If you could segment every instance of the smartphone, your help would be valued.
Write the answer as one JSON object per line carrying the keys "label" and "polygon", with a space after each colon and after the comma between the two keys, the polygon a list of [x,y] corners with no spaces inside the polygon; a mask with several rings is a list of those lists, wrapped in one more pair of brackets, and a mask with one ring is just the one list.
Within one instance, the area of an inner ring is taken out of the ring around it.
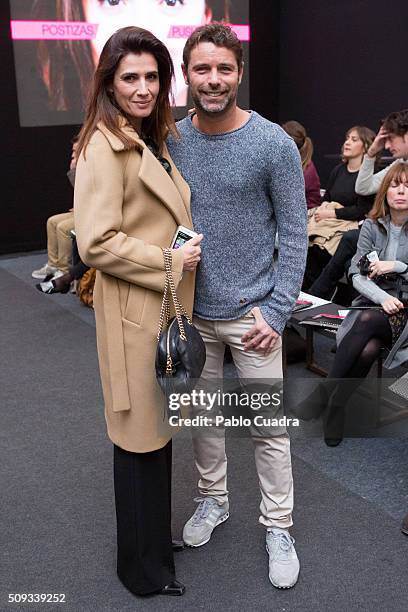
{"label": "smartphone", "polygon": [[377,251],[373,251],[369,253],[367,253],[367,259],[368,259],[370,263],[374,263],[378,261],[379,261],[379,257]]}
{"label": "smartphone", "polygon": [[178,226],[177,230],[172,241],[171,246],[172,249],[177,249],[181,247],[189,240],[198,234],[192,230],[187,228],[183,226]]}

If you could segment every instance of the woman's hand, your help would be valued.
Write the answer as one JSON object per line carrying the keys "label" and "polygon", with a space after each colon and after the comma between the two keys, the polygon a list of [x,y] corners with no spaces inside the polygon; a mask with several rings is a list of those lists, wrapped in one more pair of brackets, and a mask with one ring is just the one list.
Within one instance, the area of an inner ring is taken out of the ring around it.
{"label": "woman's hand", "polygon": [[394,270],[394,261],[377,261],[370,264],[369,269],[370,271],[368,276],[371,279],[375,278],[384,274],[392,273]]}
{"label": "woman's hand", "polygon": [[335,210],[333,209],[328,209],[324,204],[326,203],[324,203],[316,209],[314,213],[315,221],[319,222],[325,219],[332,219],[336,218]]}
{"label": "woman's hand", "polygon": [[390,296],[390,297],[384,300],[381,304],[382,307],[385,312],[390,315],[398,313],[400,310],[404,308],[404,304],[399,300],[395,297]]}
{"label": "woman's hand", "polygon": [[197,266],[201,258],[201,249],[200,244],[203,238],[202,233],[188,240],[180,249],[184,256],[183,271],[193,271]]}

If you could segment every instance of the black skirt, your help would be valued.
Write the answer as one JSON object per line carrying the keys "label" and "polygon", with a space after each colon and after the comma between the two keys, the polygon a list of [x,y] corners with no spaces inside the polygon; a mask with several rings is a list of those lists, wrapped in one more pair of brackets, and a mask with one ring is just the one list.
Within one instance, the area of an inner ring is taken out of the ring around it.
{"label": "black skirt", "polygon": [[391,315],[387,315],[389,323],[391,328],[392,334],[392,347],[394,345],[402,333],[408,321],[408,310],[404,309],[395,314]]}
{"label": "black skirt", "polygon": [[131,453],[114,445],[114,475],[117,529],[117,573],[123,584],[134,594],[143,595],[157,592],[175,579],[175,572],[172,547],[171,524],[171,465],[172,445],[171,440],[166,446],[155,451],[144,453]]}

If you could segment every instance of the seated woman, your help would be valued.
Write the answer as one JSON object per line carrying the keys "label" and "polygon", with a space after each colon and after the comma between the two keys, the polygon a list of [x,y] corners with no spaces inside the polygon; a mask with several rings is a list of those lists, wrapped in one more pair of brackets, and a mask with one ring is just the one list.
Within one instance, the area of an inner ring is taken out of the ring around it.
{"label": "seated woman", "polygon": [[[347,131],[345,141],[342,148],[342,162],[334,168],[329,177],[323,203],[314,210],[314,220],[319,223],[326,220],[335,219],[346,221],[362,221],[372,207],[373,200],[371,196],[358,196],[355,191],[355,184],[364,155],[375,137],[375,133],[367,127],[361,126],[354,126]],[[332,256],[327,249],[317,245],[313,245],[309,248],[303,287],[303,291],[308,291]],[[337,208],[332,207],[332,203],[337,203]]]}
{"label": "seated woman", "polygon": [[320,180],[315,166],[312,160],[313,150],[313,144],[303,125],[296,121],[292,120],[282,124],[282,128],[291,136],[297,146],[300,154],[305,184],[305,193],[308,210],[314,208],[320,205]]}
{"label": "seated woman", "polygon": [[[408,359],[408,162],[400,162],[390,169],[383,181],[368,219],[363,224],[358,241],[357,250],[350,267],[354,287],[360,294],[353,303],[353,306],[377,306],[379,308],[354,310],[349,313],[337,332],[337,352],[326,383],[307,399],[300,408],[299,415],[304,418],[316,417],[328,404],[329,408],[325,425],[325,440],[328,445],[335,446],[342,441],[344,414],[344,406],[351,394],[367,374],[384,347],[389,351],[384,367],[393,369]],[[379,258],[364,269],[360,258],[375,251]]]}

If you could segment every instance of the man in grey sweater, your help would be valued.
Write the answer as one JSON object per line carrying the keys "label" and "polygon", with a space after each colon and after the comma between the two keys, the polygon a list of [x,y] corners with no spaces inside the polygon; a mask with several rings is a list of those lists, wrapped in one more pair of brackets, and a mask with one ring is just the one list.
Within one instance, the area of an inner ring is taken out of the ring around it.
{"label": "man in grey sweater", "polygon": [[[221,379],[225,346],[229,344],[239,377],[245,379],[282,379],[281,335],[299,292],[303,276],[307,249],[306,208],[303,174],[297,147],[282,129],[254,112],[247,112],[237,106],[237,92],[243,73],[242,47],[234,33],[226,25],[212,24],[200,28],[191,35],[185,46],[183,71],[194,101],[195,113],[178,124],[181,140],[169,140],[169,150],[176,165],[190,185],[192,196],[192,214],[195,229],[204,235],[201,261],[197,273],[194,321],[206,344],[207,358],[203,374],[203,380]],[[261,492],[260,521],[267,529],[266,544],[269,555],[269,577],[274,586],[287,589],[297,583],[299,563],[288,528],[292,525],[293,489],[289,437],[284,427],[273,435],[254,436],[255,458]],[[183,538],[189,546],[200,546],[208,542],[215,527],[229,517],[224,428],[218,427],[207,435],[203,429],[193,431],[194,454],[199,474],[199,507],[184,527]],[[273,260],[277,230],[280,242],[277,265]]]}
{"label": "man in grey sweater", "polygon": [[389,166],[374,174],[376,157],[384,148],[388,150],[396,161],[403,159],[408,160],[408,109],[395,112],[388,115],[383,121],[382,125],[373,142],[364,157],[356,182],[355,190],[360,195],[369,195],[376,194],[382,182],[390,167]]}

